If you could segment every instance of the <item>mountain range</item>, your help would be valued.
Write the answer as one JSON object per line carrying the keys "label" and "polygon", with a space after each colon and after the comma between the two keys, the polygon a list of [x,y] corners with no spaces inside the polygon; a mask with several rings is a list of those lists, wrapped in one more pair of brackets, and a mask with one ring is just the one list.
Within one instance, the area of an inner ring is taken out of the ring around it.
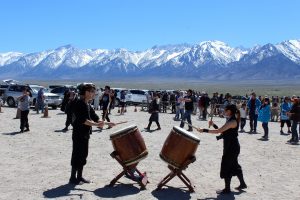
{"label": "mountain range", "polygon": [[300,40],[288,40],[277,44],[272,44],[258,45],[251,48],[231,47],[225,43],[220,41],[205,41],[194,45],[188,44],[157,46],[151,48],[144,51],[130,51],[126,49],[115,49],[111,50],[103,49],[80,49],[70,45],[63,46],[53,50],[48,50],[40,52],[26,54],[17,52],[0,53],[0,78],[13,78],[46,80],[67,79],[88,79],[92,80],[103,79],[138,78],[190,78],[202,80],[228,80],[232,81],[239,80],[295,80],[300,78]]}

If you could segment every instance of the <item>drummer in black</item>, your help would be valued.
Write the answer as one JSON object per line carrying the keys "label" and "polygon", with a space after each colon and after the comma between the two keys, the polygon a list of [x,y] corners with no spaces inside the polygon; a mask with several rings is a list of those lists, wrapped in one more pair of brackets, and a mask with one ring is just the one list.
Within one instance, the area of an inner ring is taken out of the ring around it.
{"label": "drummer in black", "polygon": [[225,108],[225,113],[227,120],[225,124],[220,128],[211,121],[209,123],[217,130],[198,129],[199,132],[205,132],[214,134],[221,133],[220,136],[217,136],[217,139],[223,139],[223,144],[224,144],[222,160],[221,165],[220,177],[225,180],[225,188],[219,192],[222,194],[226,194],[231,192],[230,185],[231,180],[232,176],[237,176],[240,182],[240,186],[239,186],[234,189],[241,190],[247,188],[246,182],[244,182],[242,169],[238,162],[238,158],[240,151],[240,145],[238,139],[238,132],[240,117],[239,111],[235,105],[227,105]]}
{"label": "drummer in black", "polygon": [[156,122],[157,126],[157,129],[155,130],[161,130],[161,127],[159,121],[159,97],[157,93],[154,93],[153,95],[153,99],[150,104],[149,109],[149,113],[151,113],[151,117],[150,115],[148,126],[144,129],[147,131],[150,131],[150,128],[153,121]]}
{"label": "drummer in black", "polygon": [[[94,97],[95,93],[95,89],[94,85],[90,84],[80,85],[80,99],[75,103],[74,107],[72,120],[73,130],[72,136],[73,146],[71,161],[72,170],[71,175],[69,182],[73,184],[79,184],[80,182],[87,183],[91,182],[82,177],[83,166],[86,164],[86,160],[88,155],[88,147],[90,135],[92,130],[92,126],[103,127],[104,123],[103,121],[99,121],[99,118],[89,103],[91,102]],[[115,124],[111,123],[110,125],[112,126]]]}

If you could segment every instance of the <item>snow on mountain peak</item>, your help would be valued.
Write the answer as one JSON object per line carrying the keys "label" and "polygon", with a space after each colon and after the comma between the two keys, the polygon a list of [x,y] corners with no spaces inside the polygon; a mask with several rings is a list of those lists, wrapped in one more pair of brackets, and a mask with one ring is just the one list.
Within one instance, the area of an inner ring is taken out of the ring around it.
{"label": "snow on mountain peak", "polygon": [[218,64],[222,65],[227,64],[231,62],[237,61],[247,52],[240,50],[242,49],[234,48],[230,47],[230,46],[223,42],[215,40],[211,41],[206,41],[202,42],[198,45],[194,46],[192,50],[194,54],[193,56],[195,60],[194,64],[197,66],[213,62],[216,64]]}
{"label": "snow on mountain peak", "polygon": [[150,69],[166,65],[171,65],[176,68],[183,66],[193,66],[197,68],[205,65],[210,66],[216,65],[225,67],[230,63],[239,61],[244,57],[243,62],[249,61],[249,63],[255,64],[266,58],[282,54],[294,62],[300,64],[300,40],[288,40],[275,45],[271,44],[267,44],[262,46],[256,46],[250,49],[240,48],[234,48],[223,42],[216,40],[204,41],[195,45],[186,44],[154,46],[143,51],[132,51],[122,48],[110,50],[104,49],[80,49],[71,45],[67,45],[59,47],[53,50],[49,50],[35,53],[25,54],[14,52],[0,53],[0,66],[13,65],[33,68],[38,67],[56,69],[60,67],[78,68],[86,66],[91,66],[103,68],[107,71],[115,69],[120,69],[128,71],[138,69]]}
{"label": "snow on mountain peak", "polygon": [[300,40],[288,40],[286,41],[285,41],[276,45],[276,48],[281,52],[287,57],[293,61],[300,64]]}
{"label": "snow on mountain peak", "polygon": [[15,52],[9,52],[5,53],[0,53],[0,67],[6,65],[7,65],[18,60],[18,59],[24,55],[23,53]]}

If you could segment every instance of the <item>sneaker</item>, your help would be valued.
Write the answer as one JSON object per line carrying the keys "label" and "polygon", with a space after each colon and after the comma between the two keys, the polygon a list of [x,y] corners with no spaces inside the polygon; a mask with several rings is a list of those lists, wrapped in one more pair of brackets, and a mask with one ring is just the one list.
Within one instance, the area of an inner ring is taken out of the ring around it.
{"label": "sneaker", "polygon": [[193,130],[194,129],[190,128],[186,131],[193,132]]}
{"label": "sneaker", "polygon": [[161,128],[159,127],[155,130],[161,130]]}
{"label": "sneaker", "polygon": [[248,185],[245,184],[241,185],[235,188],[237,190],[242,190],[247,188],[247,186]]}
{"label": "sneaker", "polygon": [[230,194],[231,192],[231,190],[229,189],[224,189],[216,192],[218,193],[216,194],[222,194],[220,195],[225,194]]}
{"label": "sneaker", "polygon": [[281,130],[280,133],[282,135],[285,133]]}
{"label": "sneaker", "polygon": [[146,127],[147,128],[143,128],[145,129],[143,130],[150,131],[150,128]]}
{"label": "sneaker", "polygon": [[295,140],[291,139],[286,142],[290,143],[295,142],[293,141]]}
{"label": "sneaker", "polygon": [[83,177],[76,179],[80,182],[87,183],[87,184],[91,183],[91,181],[83,178]]}
{"label": "sneaker", "polygon": [[61,130],[64,132],[68,131],[68,128],[66,126],[65,128]]}
{"label": "sneaker", "polygon": [[24,130],[20,130],[19,134],[20,133],[24,133]]}
{"label": "sneaker", "polygon": [[75,184],[75,185],[79,184],[80,181],[74,177],[71,177],[69,180],[69,184]]}
{"label": "sneaker", "polygon": [[267,140],[268,140],[268,136],[263,136],[260,138]]}
{"label": "sneaker", "polygon": [[29,132],[30,130],[31,129],[27,128],[23,131],[25,132]]}

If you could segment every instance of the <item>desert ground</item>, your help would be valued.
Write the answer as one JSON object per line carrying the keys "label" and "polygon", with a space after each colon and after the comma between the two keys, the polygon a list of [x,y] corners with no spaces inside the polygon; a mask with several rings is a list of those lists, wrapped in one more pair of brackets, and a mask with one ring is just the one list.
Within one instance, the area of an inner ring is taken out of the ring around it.
{"label": "desert ground", "polygon": [[[300,146],[285,143],[292,136],[288,135],[280,135],[279,129],[280,124],[275,122],[270,123],[269,141],[259,141],[263,131],[260,123],[258,123],[258,134],[240,133],[239,138],[241,146],[239,161],[243,168],[245,180],[249,187],[243,191],[237,191],[233,189],[239,184],[237,178],[233,177],[231,187],[234,193],[227,195],[218,195],[215,190],[224,189],[224,182],[219,176],[220,165],[222,153],[222,140],[217,141],[215,135],[194,132],[201,140],[196,153],[197,160],[188,167],[184,172],[193,182],[195,186],[195,193],[190,193],[178,177],[173,178],[162,190],[156,191],[157,185],[163,177],[170,173],[166,163],[160,159],[159,154],[165,141],[173,126],[178,126],[180,122],[173,120],[174,115],[161,113],[159,117],[162,129],[158,131],[145,132],[144,128],[148,124],[149,114],[143,111],[134,112],[134,107],[128,107],[128,112],[123,115],[117,114],[117,109],[113,110],[110,117],[113,122],[117,122],[127,120],[127,123],[100,132],[95,127],[90,139],[89,154],[83,173],[85,178],[92,180],[91,184],[72,185],[68,184],[70,173],[70,161],[72,149],[72,129],[65,133],[60,130],[64,127],[66,115],[59,110],[49,110],[49,118],[42,118],[43,114],[37,114],[31,109],[29,116],[30,132],[19,133],[19,119],[13,119],[16,115],[16,108],[3,107],[0,116],[0,156],[2,160],[0,164],[1,190],[0,199],[6,200],[11,199],[29,200],[42,199],[121,199],[192,199],[211,200],[215,199],[260,200],[279,200],[283,199],[296,200],[300,198]],[[138,184],[124,177],[113,187],[106,186],[123,168],[109,154],[114,150],[109,136],[116,131],[133,124],[137,125],[145,141],[149,154],[146,158],[139,163],[138,168],[142,172],[146,171],[150,181],[145,190],[141,190]],[[192,121],[195,126],[205,128],[209,127],[207,121],[200,121],[197,116],[192,116]],[[222,118],[215,117],[214,123],[221,125],[226,121]],[[249,120],[244,130],[249,131]],[[151,128],[156,129],[155,122]],[[287,132],[286,126],[283,131]],[[100,115],[100,111],[95,112]]]}

